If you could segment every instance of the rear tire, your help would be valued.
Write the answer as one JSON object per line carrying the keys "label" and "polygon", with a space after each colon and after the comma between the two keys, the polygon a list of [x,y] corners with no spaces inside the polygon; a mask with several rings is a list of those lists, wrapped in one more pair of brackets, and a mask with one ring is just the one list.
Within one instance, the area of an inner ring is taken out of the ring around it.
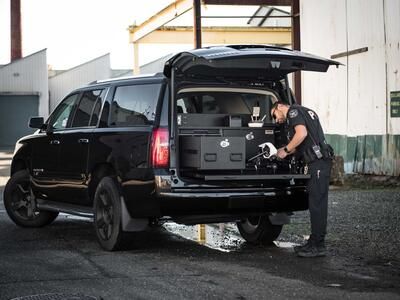
{"label": "rear tire", "polygon": [[243,238],[248,242],[254,244],[270,244],[277,239],[281,232],[283,225],[273,225],[270,221],[268,216],[256,216],[254,217],[250,217],[241,221],[242,222],[237,222],[237,226],[240,233]]}
{"label": "rear tire", "polygon": [[58,215],[58,212],[45,211],[36,209],[34,196],[31,191],[31,185],[29,173],[27,170],[20,170],[13,174],[7,183],[5,187],[3,200],[6,211],[8,215],[13,221],[16,224],[22,227],[42,227],[49,224],[55,220]]}
{"label": "rear tire", "polygon": [[98,241],[102,248],[108,251],[112,251],[121,250],[125,245],[127,241],[127,233],[122,232],[121,221],[121,206],[120,193],[114,180],[110,177],[104,177],[97,186],[94,199],[94,227]]}

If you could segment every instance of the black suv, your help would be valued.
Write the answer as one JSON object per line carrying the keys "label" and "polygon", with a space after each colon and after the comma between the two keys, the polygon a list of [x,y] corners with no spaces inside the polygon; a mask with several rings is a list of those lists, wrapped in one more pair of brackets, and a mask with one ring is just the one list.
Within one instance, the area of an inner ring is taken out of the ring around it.
{"label": "black suv", "polygon": [[275,241],[292,212],[309,208],[306,185],[309,175],[304,175],[304,165],[294,155],[282,161],[275,158],[276,149],[288,143],[288,133],[286,127],[274,123],[270,115],[270,106],[279,99],[290,104],[296,102],[288,85],[287,73],[302,70],[324,72],[331,66],[340,63],[296,51],[271,46],[238,45],[205,48],[177,54],[166,63],[163,74],[99,81],[74,91],[61,102],[45,123],[43,118],[31,118],[29,126],[38,129],[34,134],[22,138],[17,142],[11,168],[11,177],[4,190],[4,204],[10,218],[19,226],[38,227],[51,223],[60,212],[93,217],[95,230],[100,244],[106,251],[121,248],[128,232],[143,231],[150,225],[169,220],[187,225],[220,222],[237,222],[238,229],[246,241],[258,243]]}

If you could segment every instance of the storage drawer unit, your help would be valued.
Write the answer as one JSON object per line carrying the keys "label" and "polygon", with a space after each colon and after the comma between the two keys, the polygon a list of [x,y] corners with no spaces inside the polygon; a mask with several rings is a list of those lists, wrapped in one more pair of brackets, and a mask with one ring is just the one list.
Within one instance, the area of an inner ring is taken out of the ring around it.
{"label": "storage drawer unit", "polygon": [[181,143],[180,147],[181,151],[181,167],[196,168],[202,170],[239,169],[245,169],[246,159],[245,137],[221,137],[199,136],[186,136],[181,138]]}

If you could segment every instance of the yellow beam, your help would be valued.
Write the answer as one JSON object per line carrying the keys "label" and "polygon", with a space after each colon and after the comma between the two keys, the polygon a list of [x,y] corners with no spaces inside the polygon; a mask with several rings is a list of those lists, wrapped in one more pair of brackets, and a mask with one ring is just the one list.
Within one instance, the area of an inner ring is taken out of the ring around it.
{"label": "yellow beam", "polygon": [[193,8],[193,0],[178,0],[169,5],[163,9],[155,15],[151,17],[141,24],[137,26],[133,25],[129,27],[130,37],[130,42],[132,43],[136,42],[158,28],[162,26],[188,11]]}
{"label": "yellow beam", "polygon": [[[263,27],[202,27],[202,40],[203,44],[244,44],[248,43],[255,44],[266,44],[291,45],[291,28]],[[193,44],[193,27],[162,27],[140,39],[140,45],[145,43],[150,44]]]}

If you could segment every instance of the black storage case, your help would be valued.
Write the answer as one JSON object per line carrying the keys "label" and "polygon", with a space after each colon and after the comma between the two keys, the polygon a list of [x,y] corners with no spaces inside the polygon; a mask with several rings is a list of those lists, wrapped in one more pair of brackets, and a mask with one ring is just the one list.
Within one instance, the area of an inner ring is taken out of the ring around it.
{"label": "black storage case", "polygon": [[245,169],[246,161],[245,137],[221,137],[199,136],[182,136],[180,141],[181,143],[180,147],[181,151],[181,167],[194,168],[201,170],[210,170]]}

